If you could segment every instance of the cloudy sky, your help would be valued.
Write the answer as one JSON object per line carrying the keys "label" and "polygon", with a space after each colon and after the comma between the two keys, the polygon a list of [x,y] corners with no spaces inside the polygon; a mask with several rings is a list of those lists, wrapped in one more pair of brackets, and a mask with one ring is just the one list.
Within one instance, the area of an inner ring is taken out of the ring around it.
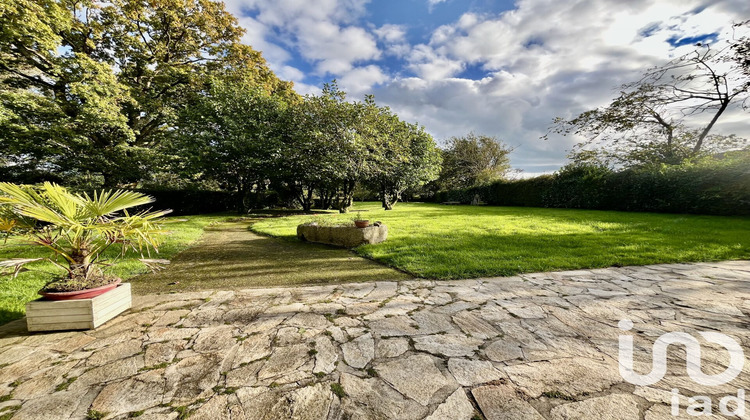
{"label": "cloudy sky", "polygon": [[[471,131],[494,136],[517,148],[512,155],[513,166],[530,174],[555,170],[565,163],[565,156],[577,138],[554,137],[546,141],[540,139],[555,116],[569,117],[609,102],[616,94],[615,87],[636,79],[643,70],[689,51],[697,41],[717,45],[731,36],[731,23],[750,18],[750,3],[746,0],[520,0],[516,2],[495,0],[223,0],[247,31],[244,41],[262,52],[273,70],[283,79],[294,81],[298,93],[318,93],[322,84],[336,78],[352,100],[372,92],[379,104],[391,106],[403,119],[422,124],[439,142]],[[719,132],[745,128],[747,115],[736,109],[725,118]]]}

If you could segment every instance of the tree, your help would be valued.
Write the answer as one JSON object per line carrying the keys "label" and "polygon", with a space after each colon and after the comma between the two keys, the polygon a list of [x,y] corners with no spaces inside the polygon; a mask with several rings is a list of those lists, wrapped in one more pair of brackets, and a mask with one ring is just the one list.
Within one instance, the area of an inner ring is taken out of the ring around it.
{"label": "tree", "polygon": [[301,103],[287,108],[281,126],[281,144],[277,166],[277,178],[291,190],[298,202],[305,211],[309,211],[315,203],[316,190],[324,194],[335,194],[341,186],[341,182],[347,181],[349,156],[357,154],[352,127],[352,104],[345,102],[345,93],[339,90],[335,81],[325,85],[321,95],[307,95]]}
{"label": "tree", "polygon": [[[750,80],[750,35],[744,35],[732,41],[730,44],[731,51],[733,55],[730,60],[734,61],[740,70],[741,70],[748,80]],[[735,29],[750,29],[750,20],[747,20],[733,25]],[[747,103],[742,105],[747,105]]]}
{"label": "tree", "polygon": [[443,150],[442,168],[437,182],[441,188],[446,189],[466,188],[482,184],[486,184],[503,178],[510,169],[510,161],[508,156],[512,150],[493,137],[470,133],[463,137],[452,137],[448,142],[447,148]]}
{"label": "tree", "polygon": [[[694,52],[678,57],[664,65],[648,69],[640,80],[623,86],[619,96],[608,106],[585,112],[570,120],[556,118],[549,132],[561,134],[577,134],[585,136],[586,140],[578,146],[578,150],[593,146],[606,146],[604,153],[608,159],[627,165],[655,163],[678,163],[687,158],[718,150],[727,150],[742,146],[745,141],[734,136],[721,136],[711,135],[713,129],[726,110],[747,98],[750,87],[750,80],[737,63],[727,64],[731,46],[717,51],[701,44]],[[690,124],[697,124],[700,113],[709,115],[699,128],[693,128]]]}
{"label": "tree", "polygon": [[240,43],[243,31],[221,3],[208,0],[116,0],[109,2],[53,0],[0,0],[0,18],[3,23],[0,33],[0,145],[6,165],[38,172],[43,179],[56,175],[67,180],[90,173],[99,174],[103,183],[110,185],[136,181],[149,172],[153,156],[172,134],[179,112],[212,77],[249,81],[270,93],[292,100],[295,96],[290,83],[282,82],[270,71],[259,53]]}
{"label": "tree", "polygon": [[376,128],[375,143],[373,144],[372,167],[369,178],[369,182],[379,193],[383,208],[390,211],[401,198],[401,194],[408,189],[418,187],[436,179],[439,174],[441,161],[440,150],[435,143],[434,139],[425,131],[424,127],[402,121],[387,108],[381,108],[378,118]]}
{"label": "tree", "polygon": [[281,99],[266,92],[251,84],[231,84],[218,79],[205,94],[197,98],[190,106],[183,110],[179,119],[176,139],[172,147],[173,160],[171,169],[184,178],[210,182],[237,193],[239,210],[244,212],[252,207],[252,192],[259,194],[266,188],[267,180],[275,174],[275,161],[280,145],[277,133],[279,120],[286,106]]}

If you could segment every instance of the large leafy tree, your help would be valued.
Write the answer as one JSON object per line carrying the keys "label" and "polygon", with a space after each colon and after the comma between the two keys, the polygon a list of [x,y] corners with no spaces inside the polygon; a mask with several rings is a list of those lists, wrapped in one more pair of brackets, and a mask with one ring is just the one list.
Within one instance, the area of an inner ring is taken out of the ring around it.
{"label": "large leafy tree", "polygon": [[261,193],[267,186],[267,181],[276,175],[280,147],[278,132],[281,117],[287,104],[277,96],[271,95],[255,85],[217,81],[182,112],[179,120],[176,139],[170,148],[171,169],[183,179],[217,185],[223,189],[236,192],[238,197],[238,209],[244,211],[253,206],[253,193]]}
{"label": "large leafy tree", "polygon": [[380,114],[377,119],[376,130],[373,147],[372,166],[369,177],[369,185],[379,193],[383,208],[390,211],[400,199],[402,195],[406,190],[418,187],[436,179],[439,175],[441,160],[440,150],[431,135],[425,131],[424,127],[402,121],[389,108],[380,108]]}
{"label": "large leafy tree", "polygon": [[0,113],[0,146],[3,150],[4,172],[11,175],[49,178],[55,176],[69,182],[78,175],[95,174],[107,185],[136,181],[152,169],[153,154],[172,134],[179,112],[212,77],[253,83],[265,92],[294,100],[291,83],[281,82],[267,67],[260,54],[239,42],[243,32],[232,15],[226,12],[222,3],[209,0],[116,0],[104,3],[87,0],[0,0]]}
{"label": "large leafy tree", "polygon": [[441,187],[446,189],[465,188],[492,182],[503,178],[511,170],[509,154],[513,150],[493,137],[471,133],[463,137],[454,137],[449,140],[447,146],[443,151],[442,167],[438,181]]}
{"label": "large leafy tree", "polygon": [[307,95],[300,104],[287,108],[280,132],[281,142],[280,157],[277,164],[278,174],[277,178],[292,192],[297,201],[306,211],[311,209],[315,202],[316,190],[325,195],[337,194],[343,183],[348,181],[349,159],[358,153],[353,128],[353,105],[345,100],[345,93],[339,90],[335,82],[325,85],[321,95]]}

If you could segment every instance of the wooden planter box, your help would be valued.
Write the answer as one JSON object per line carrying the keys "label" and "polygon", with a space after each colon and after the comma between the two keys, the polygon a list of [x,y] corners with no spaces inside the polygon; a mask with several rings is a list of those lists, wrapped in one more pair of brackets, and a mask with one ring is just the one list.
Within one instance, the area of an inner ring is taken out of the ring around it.
{"label": "wooden planter box", "polygon": [[28,331],[49,331],[94,329],[128,309],[132,306],[131,288],[129,283],[122,283],[116,288],[95,298],[58,301],[51,301],[40,299],[27,303],[26,310],[27,327]]}

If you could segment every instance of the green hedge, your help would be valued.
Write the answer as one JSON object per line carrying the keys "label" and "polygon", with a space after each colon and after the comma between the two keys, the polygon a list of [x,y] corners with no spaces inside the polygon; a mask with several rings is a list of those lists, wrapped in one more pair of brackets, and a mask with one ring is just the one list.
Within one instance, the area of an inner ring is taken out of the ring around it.
{"label": "green hedge", "polygon": [[156,201],[145,207],[150,207],[156,210],[167,209],[171,209],[173,215],[190,215],[232,211],[237,210],[237,201],[236,194],[230,192],[216,191],[190,190],[175,190],[139,189],[138,192],[154,197]]}
{"label": "green hedge", "polygon": [[568,208],[727,215],[750,215],[750,154],[744,153],[717,159],[709,159],[677,166],[664,166],[616,171],[598,166],[580,166],[566,167],[555,174],[520,180],[503,181],[467,189],[439,192],[434,199],[438,202],[456,201],[467,204],[477,195],[486,203],[492,205]]}

